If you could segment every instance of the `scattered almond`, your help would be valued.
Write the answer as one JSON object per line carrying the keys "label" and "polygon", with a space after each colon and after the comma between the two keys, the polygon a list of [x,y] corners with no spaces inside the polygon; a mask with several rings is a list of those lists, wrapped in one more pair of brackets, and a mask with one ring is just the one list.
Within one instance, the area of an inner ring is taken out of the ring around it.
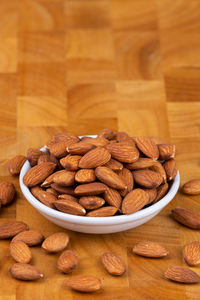
{"label": "scattered almond", "polygon": [[28,225],[23,222],[19,221],[9,221],[0,225],[0,239],[6,239],[11,238],[21,232],[29,229]]}
{"label": "scattered almond", "polygon": [[119,276],[123,275],[126,271],[126,266],[125,264],[120,257],[113,253],[109,252],[106,252],[102,255],[101,260],[105,268],[110,274]]}
{"label": "scattered almond", "polygon": [[185,283],[199,283],[200,281],[200,276],[196,273],[190,269],[186,267],[172,266],[165,271],[164,276],[168,279],[176,282]]}
{"label": "scattered almond", "polygon": [[132,248],[133,253],[134,253],[141,256],[153,258],[158,258],[167,256],[169,253],[169,251],[165,248],[159,244],[151,241],[141,241],[134,245],[133,250]]}
{"label": "scattered almond", "polygon": [[25,264],[30,262],[32,258],[32,254],[30,248],[22,241],[15,241],[10,243],[10,252],[11,256],[15,259],[16,262],[23,263]]}
{"label": "scattered almond", "polygon": [[12,202],[13,202],[15,195],[16,192],[15,187],[11,182],[3,181],[1,182],[0,183],[0,201],[2,205],[6,205],[11,203]]}
{"label": "scattered almond", "polygon": [[200,229],[200,215],[193,212],[189,210],[187,210],[183,208],[177,208],[172,210],[172,216],[175,220],[184,225],[190,228],[196,229]]}
{"label": "scattered almond", "polygon": [[196,241],[189,243],[184,246],[183,251],[183,255],[184,259],[188,265],[193,266],[199,265],[200,263],[200,243],[199,241]]}
{"label": "scattered almond", "polygon": [[200,193],[200,179],[195,179],[191,180],[185,183],[183,186],[182,190],[184,194],[193,195],[199,195]]}
{"label": "scattered almond", "polygon": [[69,237],[66,233],[62,232],[59,232],[55,233],[46,238],[42,244],[42,248],[48,252],[51,253],[55,253],[64,250],[67,246],[69,241]]}
{"label": "scattered almond", "polygon": [[20,172],[22,167],[24,164],[26,160],[26,157],[23,155],[18,155],[9,160],[8,165],[8,169],[11,175],[19,175]]}
{"label": "scattered almond", "polygon": [[14,242],[21,241],[25,243],[29,246],[36,246],[41,244],[44,239],[44,237],[42,233],[36,230],[29,230],[21,232],[14,236],[14,239],[13,237],[12,242]]}
{"label": "scattered almond", "polygon": [[19,280],[21,280],[30,281],[39,279],[43,277],[43,274],[35,267],[29,264],[20,263],[16,263],[10,268],[10,272],[13,277]]}
{"label": "scattered almond", "polygon": [[57,266],[60,271],[64,273],[68,273],[72,272],[75,267],[77,266],[78,262],[78,258],[76,254],[73,251],[69,250],[65,250],[60,256],[57,262]]}
{"label": "scattered almond", "polygon": [[68,280],[66,284],[67,286],[68,287],[74,290],[87,293],[92,292],[94,292],[100,290],[101,286],[101,281],[97,277],[91,276],[86,276],[82,275],[84,276],[74,276],[69,279]]}

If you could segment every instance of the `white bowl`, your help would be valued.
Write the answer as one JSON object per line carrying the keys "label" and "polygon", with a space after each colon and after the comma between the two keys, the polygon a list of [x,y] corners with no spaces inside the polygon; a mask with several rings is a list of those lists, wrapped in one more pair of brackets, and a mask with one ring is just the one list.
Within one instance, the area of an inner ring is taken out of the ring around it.
{"label": "white bowl", "polygon": [[[64,228],[79,232],[89,233],[96,234],[101,234],[119,232],[134,228],[145,223],[151,219],[155,216],[173,199],[177,192],[180,184],[180,176],[178,172],[176,177],[173,182],[167,194],[158,202],[135,213],[128,215],[123,215],[107,217],[92,217],[78,216],[65,213],[50,208],[46,206],[36,199],[31,193],[28,187],[24,185],[23,180],[24,175],[31,167],[28,161],[26,161],[23,166],[20,173],[20,186],[23,194],[30,204],[34,207],[46,218],[56,224]],[[40,150],[45,151],[45,147]]]}

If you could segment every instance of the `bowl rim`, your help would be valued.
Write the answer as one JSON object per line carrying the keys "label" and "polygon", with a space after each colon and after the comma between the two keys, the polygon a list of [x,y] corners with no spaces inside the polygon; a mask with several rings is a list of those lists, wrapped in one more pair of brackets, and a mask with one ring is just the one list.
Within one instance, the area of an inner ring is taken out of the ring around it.
{"label": "bowl rim", "polygon": [[[159,211],[167,205],[173,199],[177,192],[180,184],[180,175],[178,171],[176,176],[167,194],[160,200],[156,203],[132,214],[126,215],[113,216],[105,217],[95,217],[79,216],[65,213],[48,207],[35,198],[31,193],[29,189],[23,182],[23,178],[26,173],[30,168],[30,163],[29,165],[28,159],[24,164],[21,170],[19,178],[20,186],[22,192],[24,196],[29,203],[43,214],[50,216],[50,217],[78,224],[104,225],[126,223],[138,220],[146,217]],[[45,152],[45,146],[40,150]],[[94,136],[89,135],[93,138]]]}

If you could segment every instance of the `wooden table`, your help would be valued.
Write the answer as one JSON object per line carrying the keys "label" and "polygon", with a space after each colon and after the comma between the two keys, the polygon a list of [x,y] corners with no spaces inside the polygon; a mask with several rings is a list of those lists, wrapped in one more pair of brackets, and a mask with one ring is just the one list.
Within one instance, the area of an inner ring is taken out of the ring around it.
{"label": "wooden table", "polygon": [[[76,134],[94,134],[104,127],[110,127],[116,130],[126,131],[131,135],[142,135],[159,136],[177,145],[177,160],[181,176],[181,183],[200,176],[199,158],[200,148],[200,59],[200,0],[194,0],[51,0],[2,0],[0,7],[1,26],[0,31],[0,141],[0,179],[14,182],[18,192],[17,201],[10,206],[1,210],[0,224],[9,219],[24,220],[32,228],[41,230],[46,236],[62,229],[49,222],[27,203],[20,190],[17,178],[12,178],[7,171],[7,160],[18,153],[25,154],[28,147],[40,147],[54,134],[61,131],[70,131]],[[181,226],[170,218],[170,210],[178,206],[200,211],[199,196],[189,197],[179,193],[172,202],[156,217],[145,225],[122,233],[105,235],[93,235],[77,233],[69,231],[70,239],[69,249],[73,249],[79,255],[79,265],[73,274],[89,274],[98,276],[103,281],[103,290],[93,295],[85,295],[69,291],[64,284],[69,275],[61,274],[56,268],[57,255],[48,255],[37,247],[33,248],[33,263],[44,272],[45,278],[36,282],[21,282],[13,280],[8,271],[13,262],[9,254],[9,241],[0,241],[0,300],[27,300],[102,299],[150,299],[155,300],[200,299],[200,285],[186,285],[169,282],[163,278],[163,273],[169,265],[185,265],[181,256],[181,249],[185,243],[200,239],[200,232]],[[134,243],[144,239],[158,241],[170,250],[170,257],[163,259],[147,259],[133,255],[130,250]],[[125,276],[118,278],[108,275],[102,266],[99,258],[104,251],[113,251],[121,256],[129,267]],[[196,266],[195,271],[200,275],[200,269]]]}

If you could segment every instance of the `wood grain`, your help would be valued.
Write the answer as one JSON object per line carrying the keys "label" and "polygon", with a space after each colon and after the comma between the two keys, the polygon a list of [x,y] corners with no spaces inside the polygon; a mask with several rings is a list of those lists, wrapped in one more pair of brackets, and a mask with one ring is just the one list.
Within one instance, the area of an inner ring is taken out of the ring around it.
{"label": "wood grain", "polygon": [[[200,151],[200,90],[199,86],[200,72],[200,0],[194,0],[56,0],[2,0],[0,7],[1,24],[0,29],[0,160],[0,180],[13,181],[17,190],[17,201],[1,210],[0,222],[15,219],[27,222],[32,229],[39,229],[46,236],[59,231],[65,231],[71,236],[68,248],[75,251],[79,258],[79,264],[72,274],[77,275],[82,274],[98,276],[103,281],[103,289],[91,295],[77,293],[66,288],[65,282],[72,275],[65,275],[56,270],[56,261],[59,255],[48,255],[38,247],[33,248],[33,264],[43,271],[45,278],[36,282],[17,282],[9,275],[9,269],[14,262],[9,254],[9,241],[0,241],[0,300],[86,299],[161,300],[199,300],[199,285],[186,286],[165,280],[162,274],[170,264],[186,266],[181,256],[181,250],[185,243],[200,239],[199,232],[182,226],[171,219],[170,210],[176,207],[184,207],[200,213],[199,196],[186,196],[179,192],[170,204],[153,219],[140,227],[120,233],[105,235],[91,235],[65,230],[53,224],[37,212],[24,198],[20,190],[18,178],[10,176],[7,167],[8,159],[17,154],[25,154],[29,147],[41,148],[55,133],[69,131],[76,135],[95,134],[105,127],[128,132],[131,136],[140,135],[159,136],[165,140],[177,144],[177,164],[181,174],[181,185],[188,180],[200,177],[199,155]],[[157,241],[171,251],[169,257],[162,259],[147,259],[134,255],[131,250],[134,243],[146,239]],[[112,251],[119,255],[127,265],[127,272],[120,278],[109,275],[102,266],[100,259],[102,252]],[[199,268],[192,269],[200,275]]]}

